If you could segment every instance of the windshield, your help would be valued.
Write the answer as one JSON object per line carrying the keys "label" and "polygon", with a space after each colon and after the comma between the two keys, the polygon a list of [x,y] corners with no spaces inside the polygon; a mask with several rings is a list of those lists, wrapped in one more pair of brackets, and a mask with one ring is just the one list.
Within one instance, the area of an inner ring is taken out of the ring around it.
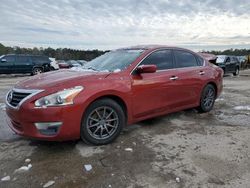
{"label": "windshield", "polygon": [[125,69],[137,58],[145,51],[142,50],[115,50],[117,51],[113,51],[106,53],[103,55],[96,58],[91,61],[86,63],[83,68],[91,69],[97,71],[101,71],[118,72]]}
{"label": "windshield", "polygon": [[224,63],[224,61],[226,57],[227,56],[217,56],[216,63]]}

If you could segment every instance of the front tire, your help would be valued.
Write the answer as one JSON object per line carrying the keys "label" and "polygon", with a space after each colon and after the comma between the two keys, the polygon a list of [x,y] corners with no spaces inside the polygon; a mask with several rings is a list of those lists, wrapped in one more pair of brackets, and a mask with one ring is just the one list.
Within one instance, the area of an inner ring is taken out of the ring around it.
{"label": "front tire", "polygon": [[234,76],[238,76],[239,74],[239,67],[236,67],[236,69],[234,73],[233,74]]}
{"label": "front tire", "polygon": [[214,86],[210,84],[208,84],[203,90],[201,96],[200,102],[200,106],[198,108],[199,112],[203,113],[211,111],[214,105],[214,104],[216,97],[216,91]]}
{"label": "front tire", "polygon": [[102,145],[110,143],[116,139],[119,135],[123,127],[124,125],[125,127],[126,120],[124,112],[122,108],[118,103],[111,99],[106,98],[95,101],[91,104],[87,109],[84,115],[83,114],[83,118],[81,126],[81,136],[82,140],[89,144],[98,145]]}

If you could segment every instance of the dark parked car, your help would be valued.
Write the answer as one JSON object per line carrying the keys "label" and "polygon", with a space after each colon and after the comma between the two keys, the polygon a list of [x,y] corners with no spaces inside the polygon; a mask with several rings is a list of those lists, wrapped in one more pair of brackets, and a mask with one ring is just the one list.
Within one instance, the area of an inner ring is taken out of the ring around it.
{"label": "dark parked car", "polygon": [[19,55],[7,54],[9,55],[4,55],[0,57],[0,74],[13,74],[26,73],[30,73],[33,75],[35,75],[44,72],[50,71],[50,62],[51,62],[48,57],[44,56],[26,55]]}
{"label": "dark parked car", "polygon": [[224,72],[224,74],[231,73],[233,73],[234,76],[237,76],[239,73],[240,67],[240,63],[237,57],[235,56],[218,55],[216,61],[216,65],[222,68]]}

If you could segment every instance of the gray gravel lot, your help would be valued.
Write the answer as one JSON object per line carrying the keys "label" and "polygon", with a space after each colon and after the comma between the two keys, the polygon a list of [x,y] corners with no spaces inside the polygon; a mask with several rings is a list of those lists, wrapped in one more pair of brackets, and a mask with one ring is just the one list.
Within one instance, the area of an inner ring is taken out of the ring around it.
{"label": "gray gravel lot", "polygon": [[[205,114],[199,114],[192,109],[137,123],[124,129],[121,136],[113,143],[105,146],[87,146],[82,141],[62,142],[46,142],[30,140],[14,135],[7,126],[4,119],[5,113],[3,104],[6,92],[12,87],[14,83],[27,77],[0,76],[0,179],[10,175],[10,181],[0,181],[0,187],[42,187],[49,181],[53,181],[52,187],[127,187],[132,188],[149,187],[249,187],[250,179],[250,70],[240,72],[240,76],[236,77],[228,75],[224,78],[224,91],[216,102],[214,110]],[[24,172],[15,172],[15,170],[30,163],[32,168]],[[87,163],[92,165],[92,170],[86,171],[84,167]],[[27,158],[32,161],[24,163]],[[131,148],[128,152],[125,148]]]}

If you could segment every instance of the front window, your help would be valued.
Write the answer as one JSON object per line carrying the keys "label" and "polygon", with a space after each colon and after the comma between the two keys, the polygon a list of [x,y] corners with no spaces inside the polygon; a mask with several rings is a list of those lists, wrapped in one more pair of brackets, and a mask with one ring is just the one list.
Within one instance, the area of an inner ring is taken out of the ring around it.
{"label": "front window", "polygon": [[3,59],[7,60],[6,61],[6,62],[11,63],[13,63],[15,60],[15,56],[11,55],[6,55]]}
{"label": "front window", "polygon": [[172,50],[159,50],[161,51],[157,51],[148,56],[141,64],[144,65],[155,65],[157,66],[157,70],[163,70],[172,69],[173,67],[173,61],[172,54]]}
{"label": "front window", "polygon": [[97,71],[118,72],[125,69],[134,61],[145,51],[143,50],[139,50],[130,49],[126,50],[118,50],[109,52],[104,54],[105,55],[100,56],[85,64],[83,68],[92,69],[96,71]]}

